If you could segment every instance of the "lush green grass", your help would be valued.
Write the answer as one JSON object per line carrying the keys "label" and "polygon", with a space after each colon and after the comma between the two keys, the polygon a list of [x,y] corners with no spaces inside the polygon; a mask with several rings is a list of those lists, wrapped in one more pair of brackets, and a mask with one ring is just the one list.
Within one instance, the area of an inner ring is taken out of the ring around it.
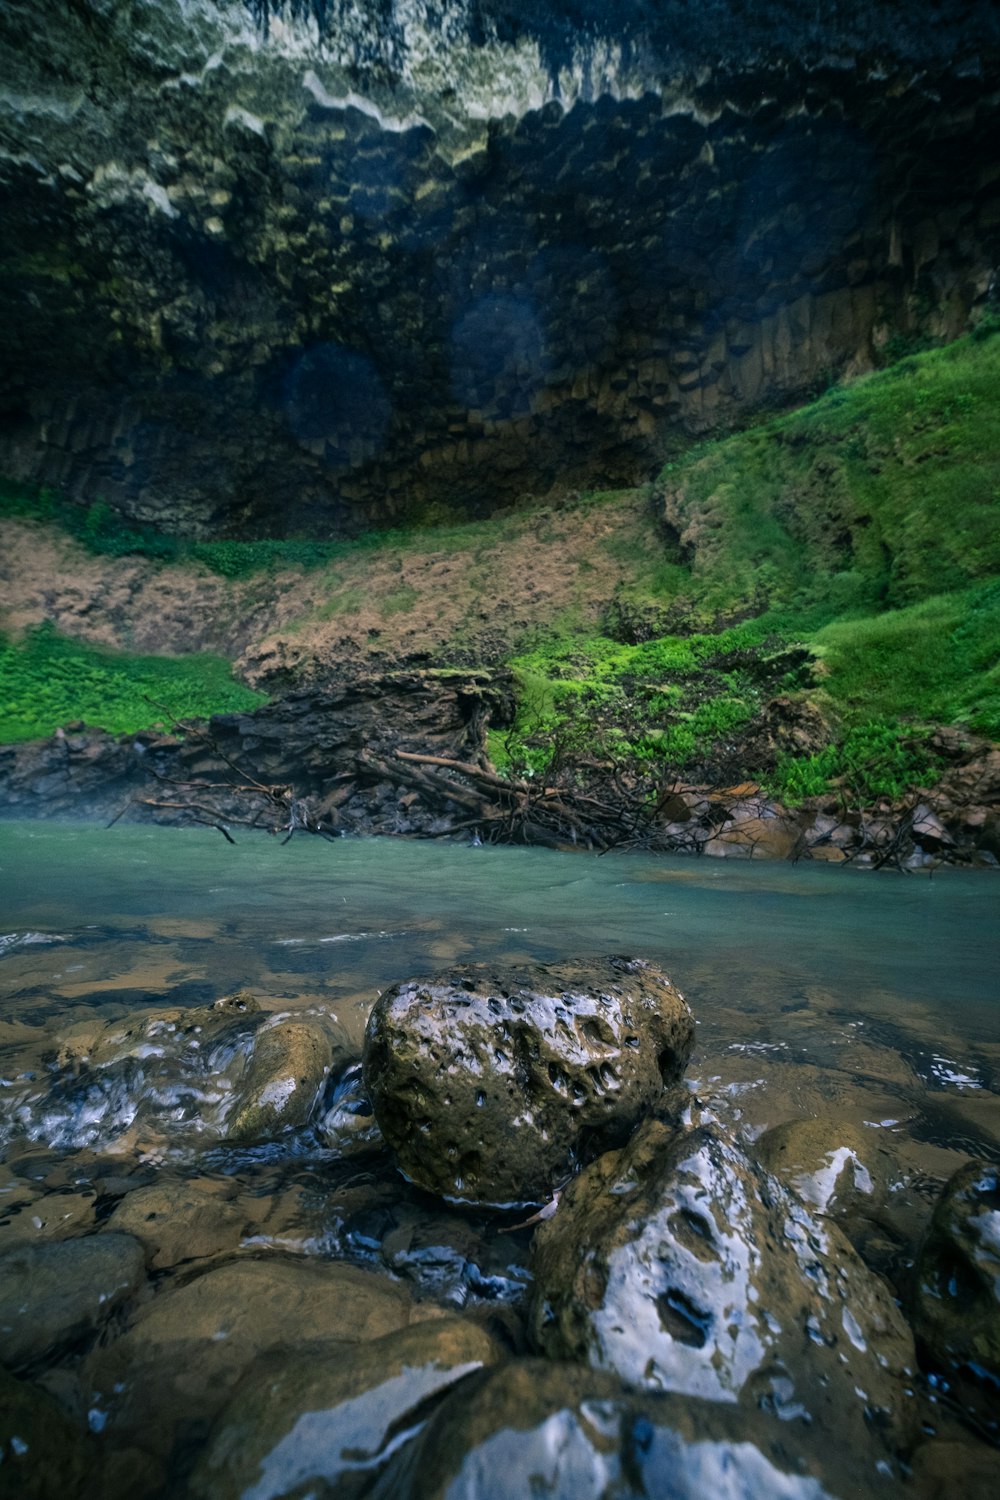
{"label": "lush green grass", "polygon": [[1000,739],[1000,580],[976,588],[937,596],[910,607],[868,618],[832,622],[812,638],[824,668],[823,687],[847,719],[875,716],[901,717],[918,722],[960,723],[977,732]]}
{"label": "lush green grass", "polygon": [[213,713],[253,709],[266,698],[233,680],[230,664],[220,657],[208,654],[177,658],[138,656],[102,650],[59,636],[52,628],[43,624],[16,641],[0,636],[0,742],[12,742],[50,735],[60,725],[77,720],[114,733],[132,733],[170,720],[203,717]]}
{"label": "lush green grass", "polygon": [[692,603],[726,609],[741,601],[797,609],[825,606],[832,616],[853,609],[900,607],[937,593],[955,591],[1000,572],[1000,337],[966,338],[948,347],[913,356],[888,369],[831,391],[810,406],[728,439],[706,445],[666,468],[660,482],[672,494],[667,506],[683,538],[680,551],[690,565]]}
{"label": "lush green grass", "polygon": [[[565,507],[566,514],[602,505],[614,521],[580,569],[598,566],[601,552],[629,575],[609,603],[603,633],[594,633],[571,608],[512,663],[520,685],[520,710],[512,731],[490,736],[497,765],[537,775],[591,755],[662,774],[738,766],[742,739],[768,700],[779,694],[813,698],[831,723],[831,742],[815,754],[781,759],[769,783],[791,803],[836,787],[855,802],[896,795],[934,773],[925,727],[947,721],[1000,738],[1000,337],[992,324],[980,332],[947,348],[922,352],[753,429],[695,447],[666,467],[651,498],[675,528],[656,549],[645,504],[620,505],[620,491],[587,495]],[[567,515],[521,512],[468,522],[441,508],[424,519],[435,523],[346,541],[319,540],[186,542],[129,526],[100,502],[87,509],[10,488],[0,491],[0,510],[55,521],[95,552],[201,563],[234,580],[268,569],[325,567],[332,591],[310,618],[322,619],[358,605],[365,594],[355,568],[333,569],[338,559],[379,550],[464,554],[487,567],[494,551],[529,527],[541,550]],[[0,739],[47,731],[62,718],[83,717],[130,731],[150,721],[145,691],[182,716],[228,707],[239,693],[222,662],[113,658],[42,633],[2,650],[8,708],[0,710]],[[381,600],[384,619],[413,607],[417,594],[404,584]],[[145,684],[150,661],[158,672],[177,673],[173,697],[164,678]],[[73,651],[86,653],[87,665],[66,666]]]}
{"label": "lush green grass", "polygon": [[[1000,738],[1000,338],[985,330],[981,336],[907,358],[889,369],[829,393],[809,406],[732,437],[701,445],[665,468],[659,483],[680,536],[671,554],[651,567],[638,538],[614,537],[615,554],[635,549],[632,603],[670,604],[695,632],[665,635],[632,647],[602,636],[550,639],[513,662],[521,681],[521,714],[503,750],[527,767],[577,731],[573,726],[590,718],[592,749],[684,770],[724,756],[770,696],[814,696],[832,724],[832,742],[817,755],[782,759],[770,782],[790,802],[837,787],[857,801],[895,795],[933,772],[924,729],[933,722],[957,723]],[[706,623],[742,613],[751,617],[722,630]]]}

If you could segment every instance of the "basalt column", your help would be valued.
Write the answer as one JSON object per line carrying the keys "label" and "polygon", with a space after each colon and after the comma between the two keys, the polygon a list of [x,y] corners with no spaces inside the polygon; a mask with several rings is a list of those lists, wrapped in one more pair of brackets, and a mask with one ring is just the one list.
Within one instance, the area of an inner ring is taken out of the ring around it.
{"label": "basalt column", "polygon": [[603,6],[604,22],[561,23],[556,48],[508,6],[458,5],[447,25],[424,0],[344,5],[24,0],[4,6],[0,144],[0,470],[92,502],[100,497],[132,518],[195,534],[320,533],[493,509],[525,495],[648,478],[681,434],[708,432],[760,407],[792,400],[914,338],[952,338],[980,314],[990,295],[1000,236],[1000,173],[992,147],[1000,128],[994,34],[969,22],[949,50],[916,57],[912,37],[751,33],[741,5],[704,7],[732,15],[709,66],[710,37],[649,31],[643,7]]}

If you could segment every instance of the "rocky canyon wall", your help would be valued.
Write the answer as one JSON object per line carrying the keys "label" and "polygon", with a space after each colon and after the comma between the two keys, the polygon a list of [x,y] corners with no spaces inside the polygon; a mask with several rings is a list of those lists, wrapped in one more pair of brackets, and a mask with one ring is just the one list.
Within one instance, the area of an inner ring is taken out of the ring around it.
{"label": "rocky canyon wall", "polygon": [[890,339],[955,336],[989,303],[1000,242],[1000,45],[993,5],[684,5],[430,3],[426,0],[232,0],[10,0],[0,12],[0,471],[90,501],[101,497],[130,517],[191,534],[321,534],[492,509],[526,495],[647,478],[682,433],[704,433],[871,364]]}

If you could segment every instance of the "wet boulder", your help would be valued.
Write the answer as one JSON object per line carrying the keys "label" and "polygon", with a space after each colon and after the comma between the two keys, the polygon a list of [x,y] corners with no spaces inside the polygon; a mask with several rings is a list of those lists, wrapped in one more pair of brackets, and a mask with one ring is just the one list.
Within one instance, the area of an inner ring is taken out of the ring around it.
{"label": "wet boulder", "polygon": [[876,1443],[859,1450],[827,1442],[806,1423],[783,1423],[774,1414],[690,1398],[625,1391],[613,1376],[572,1365],[535,1360],[518,1360],[471,1377],[448,1394],[421,1434],[397,1454],[370,1494],[373,1500],[519,1500],[523,1496],[564,1500],[750,1500],[847,1500],[885,1500],[904,1491],[895,1486]]}
{"label": "wet boulder", "polygon": [[498,1352],[491,1338],[475,1324],[456,1318],[434,1318],[360,1346],[334,1343],[315,1347],[306,1361],[297,1352],[277,1355],[252,1367],[217,1422],[190,1481],[189,1494],[209,1500],[237,1500],[246,1494],[290,1495],[318,1487],[345,1500],[367,1486],[398,1445],[427,1418],[428,1403],[467,1376],[494,1362]]}
{"label": "wet boulder", "polygon": [[535,1233],[532,1332],[539,1348],[557,1358],[577,1359],[613,1372],[634,1389],[680,1393],[770,1411],[788,1420],[808,1422],[840,1441],[867,1443],[870,1428],[903,1441],[914,1419],[905,1384],[915,1365],[912,1338],[886,1286],[865,1267],[836,1227],[818,1219],[714,1125],[679,1136],[648,1120],[625,1149],[598,1159],[571,1184],[556,1214]]}
{"label": "wet boulder", "polygon": [[307,1020],[281,1019],[259,1028],[254,1037],[252,1054],[245,1073],[237,1089],[226,1131],[228,1140],[249,1143],[270,1138],[286,1130],[304,1125],[309,1119],[333,1061],[333,1050],[329,1036],[319,1025]]}
{"label": "wet boulder", "polygon": [[15,1379],[0,1370],[0,1500],[51,1500],[52,1496],[80,1494],[94,1458],[87,1450],[84,1433],[74,1425],[51,1395],[35,1386]]}
{"label": "wet boulder", "polygon": [[870,1212],[886,1198],[886,1183],[892,1172],[891,1156],[882,1143],[849,1122],[824,1118],[790,1120],[767,1131],[754,1142],[755,1159],[820,1214],[840,1219]]}
{"label": "wet boulder", "polygon": [[313,1347],[323,1342],[364,1343],[409,1325],[413,1305],[407,1291],[385,1278],[348,1265],[277,1258],[265,1261],[241,1259],[206,1272],[184,1285],[171,1284],[141,1310],[125,1333],[90,1355],[84,1375],[111,1443],[116,1446],[131,1444],[161,1459],[168,1455],[176,1439],[199,1432],[219,1413],[250,1366],[261,1357],[287,1346],[296,1348],[298,1358],[308,1364]]}
{"label": "wet boulder", "polygon": [[141,1244],[128,1234],[105,1233],[53,1243],[23,1245],[0,1256],[0,1362],[18,1373],[50,1358],[56,1352],[92,1335],[121,1303],[131,1296],[145,1279],[145,1261]]}
{"label": "wet boulder", "polygon": [[1000,1168],[993,1164],[976,1160],[961,1168],[945,1185],[917,1259],[914,1328],[934,1360],[949,1368],[967,1367],[972,1373],[1000,1380]]}
{"label": "wet boulder", "polygon": [[238,1248],[247,1223],[239,1204],[232,1201],[233,1185],[227,1181],[173,1179],[166,1177],[149,1185],[139,1187],[125,1195],[108,1220],[109,1229],[130,1233],[143,1245],[151,1269],[160,1271],[178,1265],[230,1253]]}
{"label": "wet boulder", "polygon": [[684,998],[659,969],[641,959],[611,958],[586,963],[501,969],[486,965],[457,965],[438,978],[408,980],[383,992],[370,1014],[364,1047],[364,1081],[382,1133],[404,1174],[425,1189],[458,1201],[503,1206],[545,1202],[584,1158],[622,1141],[662,1097],[664,1085],[679,1079],[692,1047],[694,1020]]}

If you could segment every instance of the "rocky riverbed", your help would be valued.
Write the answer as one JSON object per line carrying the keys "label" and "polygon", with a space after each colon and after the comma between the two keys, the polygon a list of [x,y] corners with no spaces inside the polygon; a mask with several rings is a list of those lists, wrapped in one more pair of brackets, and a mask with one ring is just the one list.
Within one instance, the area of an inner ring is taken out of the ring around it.
{"label": "rocky riverbed", "polygon": [[[0,1299],[4,1362],[1,1494],[263,1496],[704,1496],[992,1496],[1000,1474],[996,1392],[1000,1369],[1000,1185],[988,1114],[977,1115],[980,1157],[932,1148],[870,1116],[899,1089],[899,1054],[868,1039],[854,1060],[854,1086],[815,1069],[790,1088],[766,1041],[746,1041],[721,1075],[692,1049],[697,1016],[657,964],[618,958],[540,965],[455,962],[387,989],[369,1014],[364,1040],[341,1006],[279,1003],[244,988],[208,1004],[132,1008],[109,1020],[97,1009],[38,1038],[31,1024],[5,1033]],[[742,1080],[740,1056],[769,1075],[763,1091]],[[940,1190],[943,1161],[962,1163]]]}

